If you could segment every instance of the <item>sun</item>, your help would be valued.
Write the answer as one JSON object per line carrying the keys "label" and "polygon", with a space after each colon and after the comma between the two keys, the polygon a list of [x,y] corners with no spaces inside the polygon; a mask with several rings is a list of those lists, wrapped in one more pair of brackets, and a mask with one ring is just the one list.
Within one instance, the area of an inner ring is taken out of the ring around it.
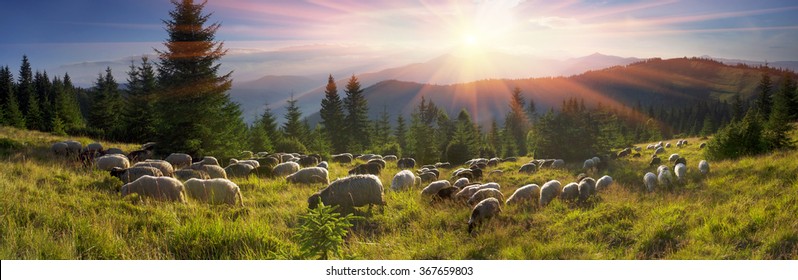
{"label": "sun", "polygon": [[464,39],[464,43],[467,45],[473,46],[477,44],[477,40],[478,41],[476,36],[472,34],[466,34],[463,39]]}

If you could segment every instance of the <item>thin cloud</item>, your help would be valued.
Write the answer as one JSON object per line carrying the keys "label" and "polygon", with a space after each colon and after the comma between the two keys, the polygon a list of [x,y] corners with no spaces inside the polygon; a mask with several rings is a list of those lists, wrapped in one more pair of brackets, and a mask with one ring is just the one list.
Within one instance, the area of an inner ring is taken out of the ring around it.
{"label": "thin cloud", "polygon": [[581,25],[580,21],[574,18],[568,18],[552,16],[553,17],[545,17],[529,20],[532,22],[540,26],[555,29],[573,28]]}

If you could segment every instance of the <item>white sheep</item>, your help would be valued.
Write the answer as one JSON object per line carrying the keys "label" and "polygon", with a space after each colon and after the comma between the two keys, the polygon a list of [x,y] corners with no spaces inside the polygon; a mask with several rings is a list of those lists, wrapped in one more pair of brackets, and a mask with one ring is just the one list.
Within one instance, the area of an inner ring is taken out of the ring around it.
{"label": "white sheep", "polygon": [[684,182],[686,178],[686,172],[687,172],[685,164],[679,163],[674,167],[674,172],[677,178],[677,179],[680,183],[684,183]]}
{"label": "white sheep", "polygon": [[[438,193],[441,189],[449,188],[451,187],[451,183],[449,181],[445,180],[440,180],[431,183],[424,188],[421,192],[421,195],[426,196],[434,195]],[[396,181],[396,177],[394,177],[394,181]],[[393,189],[393,184],[392,187]]]}
{"label": "white sheep", "polygon": [[383,160],[388,161],[397,161],[398,159],[399,158],[395,155],[386,155],[383,159]]}
{"label": "white sheep", "polygon": [[501,202],[504,202],[504,196],[499,190],[491,188],[484,188],[486,189],[481,189],[476,192],[468,199],[467,203],[470,205],[474,205],[487,198],[491,197],[495,198]]}
{"label": "white sheep", "polygon": [[556,159],[552,162],[551,167],[551,168],[555,169],[559,169],[564,168],[565,164],[564,160],[560,159]]}
{"label": "white sheep", "polygon": [[126,196],[132,193],[136,193],[141,196],[153,198],[159,200],[175,201],[185,203],[185,187],[180,181],[174,178],[165,176],[157,177],[145,175],[132,182],[123,185],[120,190],[122,197]]}
{"label": "white sheep", "polygon": [[673,181],[673,177],[671,171],[670,173],[670,169],[666,167],[667,168],[660,169],[657,178],[660,186],[664,187],[668,187],[672,186]]}
{"label": "white sheep", "polygon": [[560,182],[556,180],[552,180],[545,183],[541,188],[540,196],[539,201],[540,206],[545,206],[549,204],[554,198],[558,196],[561,190],[561,186],[562,186]]}
{"label": "white sheep", "polygon": [[212,164],[203,164],[201,161],[200,163],[196,163],[191,165],[191,169],[202,171],[206,172],[210,178],[222,178],[227,179],[227,175],[226,172],[221,166]]}
{"label": "white sheep", "polygon": [[608,175],[604,175],[606,176],[603,176],[596,181],[596,189],[597,191],[601,191],[607,188],[613,183],[613,178]]}
{"label": "white sheep", "polygon": [[341,207],[342,212],[349,213],[353,211],[355,207],[359,207],[369,205],[369,210],[374,205],[385,205],[383,185],[377,176],[369,174],[353,175],[335,180],[326,187],[308,198],[308,205],[310,209],[315,209],[320,201],[325,205]]}
{"label": "white sheep", "polygon": [[421,182],[421,178],[416,176],[412,171],[408,170],[401,170],[393,177],[391,185],[391,190],[398,191],[405,190],[420,186]]}
{"label": "white sheep", "polygon": [[583,165],[583,169],[585,170],[589,170],[593,169],[596,165],[596,161],[595,163],[593,159],[586,159]]}
{"label": "white sheep", "polygon": [[321,161],[316,167],[324,168],[325,169],[329,169],[329,165],[327,161]]}
{"label": "white sheep", "polygon": [[516,204],[524,204],[529,203],[533,205],[537,206],[537,201],[540,195],[540,187],[536,184],[529,184],[519,188],[507,199],[506,203],[507,205]]}
{"label": "white sheep", "polygon": [[202,164],[207,165],[213,165],[220,166],[219,162],[218,161],[215,157],[211,156],[205,156],[201,161]]}
{"label": "white sheep", "polygon": [[669,162],[673,163],[674,162],[680,158],[680,156],[676,153],[669,155]]}
{"label": "white sheep", "polygon": [[704,175],[708,174],[709,170],[710,172],[710,167],[707,161],[705,160],[703,160],[699,162],[698,167],[699,171]]}
{"label": "white sheep", "polygon": [[101,170],[110,171],[114,168],[120,168],[125,169],[130,167],[130,163],[127,157],[122,156],[118,155],[105,155],[95,159],[95,167]]}
{"label": "white sheep", "polygon": [[559,197],[560,197],[561,200],[567,201],[571,201],[576,200],[579,196],[579,188],[577,183],[573,182],[572,182],[568,184],[567,184],[563,187]]}
{"label": "white sheep", "polygon": [[489,188],[499,190],[500,186],[499,184],[494,182],[483,184],[475,184],[463,187],[455,196],[455,199],[460,200],[466,200],[470,198],[475,193],[480,190]]}
{"label": "white sheep", "polygon": [[453,185],[455,187],[462,188],[470,183],[468,178],[458,178]]}
{"label": "white sheep", "polygon": [[154,167],[160,169],[162,173],[166,176],[172,177],[174,174],[174,169],[172,165],[170,163],[163,160],[157,160],[147,159],[147,160],[140,162],[138,162],[132,166],[149,166]]}
{"label": "white sheep", "polygon": [[184,168],[190,166],[192,162],[192,158],[190,155],[183,153],[173,153],[171,154],[165,158],[165,161],[170,162],[168,163],[172,164],[174,169],[179,169]]}
{"label": "white sheep", "polygon": [[199,201],[214,204],[226,203],[230,205],[236,205],[236,200],[240,200],[240,206],[244,207],[243,197],[239,187],[233,182],[229,180],[221,178],[205,180],[193,178],[185,181],[185,187],[189,196]]}
{"label": "white sheep", "polygon": [[140,167],[133,167],[124,169],[122,168],[115,167],[110,170],[110,175],[118,178],[124,183],[129,183],[143,176],[147,175],[156,177],[163,176],[162,172],[158,169],[153,167],[138,166]]}
{"label": "white sheep", "polygon": [[66,144],[67,144],[68,148],[67,150],[68,154],[77,155],[81,152],[82,148],[82,144],[80,142],[73,140],[68,140],[63,142]]}
{"label": "white sheep", "polygon": [[596,180],[590,177],[585,177],[587,178],[582,179],[578,185],[579,199],[580,203],[585,203],[590,197],[595,195],[596,191]]}
{"label": "white sheep", "polygon": [[182,181],[184,181],[188,180],[192,178],[203,179],[210,179],[210,177],[208,173],[204,171],[200,170],[191,169],[187,168],[182,168],[184,169],[175,170],[174,177]]}
{"label": "white sheep", "polygon": [[644,175],[644,184],[646,188],[649,192],[653,191],[656,186],[657,182],[657,175],[651,172],[649,172]]}
{"label": "white sheep", "polygon": [[299,170],[291,174],[286,177],[286,181],[290,183],[308,184],[319,183],[329,184],[329,174],[327,169],[319,167],[307,167]]}
{"label": "white sheep", "polygon": [[238,163],[230,164],[224,168],[225,172],[229,178],[245,178],[249,176],[255,168],[250,164],[239,162]]}
{"label": "white sheep", "polygon": [[521,173],[533,173],[537,171],[537,165],[534,163],[530,163],[532,162],[524,164],[520,167],[518,172]]}
{"label": "white sheep", "polygon": [[86,150],[87,150],[90,152],[99,152],[103,151],[103,147],[102,144],[95,142],[93,143],[91,143],[86,146]]}
{"label": "white sheep", "polygon": [[283,177],[296,172],[300,170],[300,166],[298,163],[294,162],[284,162],[282,163],[277,165],[273,168],[272,172],[273,176],[278,177]]}
{"label": "white sheep", "polygon": [[498,199],[493,197],[489,197],[479,202],[472,210],[468,224],[468,230],[469,234],[473,232],[473,229],[484,221],[489,219],[497,215],[501,212],[501,204]]}
{"label": "white sheep", "polygon": [[51,149],[51,150],[55,155],[60,156],[66,156],[68,153],[68,145],[64,142],[59,142],[52,144]]}

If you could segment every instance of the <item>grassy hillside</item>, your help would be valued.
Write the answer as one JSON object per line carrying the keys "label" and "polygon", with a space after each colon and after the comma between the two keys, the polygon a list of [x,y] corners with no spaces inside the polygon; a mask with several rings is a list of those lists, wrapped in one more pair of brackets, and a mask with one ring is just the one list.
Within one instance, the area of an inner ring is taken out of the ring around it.
{"label": "grassy hillside", "polygon": [[[610,173],[616,183],[586,207],[556,201],[541,210],[505,206],[501,215],[477,230],[473,236],[466,233],[469,207],[451,202],[431,202],[420,197],[419,190],[403,192],[386,191],[387,205],[383,211],[363,212],[364,220],[357,221],[346,240],[345,258],[360,259],[798,259],[798,160],[798,152],[790,151],[732,161],[711,162],[711,174],[704,178],[695,168],[701,157],[697,139],[689,139],[691,144],[684,149],[672,148],[667,153],[677,152],[688,158],[689,179],[687,184],[674,190],[658,190],[650,194],[642,190],[642,175],[649,169],[646,158],[618,160],[594,178]],[[322,185],[288,185],[283,179],[265,180],[252,177],[246,180],[234,180],[242,189],[246,207],[210,206],[190,200],[188,204],[142,201],[132,196],[122,198],[116,193],[122,182],[105,173],[84,168],[77,164],[49,155],[49,145],[64,138],[41,133],[1,127],[0,136],[0,259],[268,259],[299,258],[299,246],[293,237],[299,225],[299,216],[307,211],[307,198]],[[499,182],[506,198],[520,185],[556,179],[565,184],[574,180],[582,163],[570,163],[567,170],[544,170],[531,176],[515,172],[527,158],[502,164],[498,168],[505,171],[504,176],[482,180]],[[390,163],[381,178],[387,189],[397,169]],[[331,179],[344,176],[349,166],[332,164]],[[104,143],[106,147],[117,146],[129,151],[135,145]],[[452,170],[444,170],[442,176],[448,177]],[[85,144],[92,140],[77,138]]]}

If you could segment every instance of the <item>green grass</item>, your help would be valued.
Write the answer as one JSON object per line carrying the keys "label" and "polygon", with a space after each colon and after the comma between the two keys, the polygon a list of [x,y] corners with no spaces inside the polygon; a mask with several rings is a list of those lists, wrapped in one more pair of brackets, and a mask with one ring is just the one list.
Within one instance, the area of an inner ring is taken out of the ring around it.
{"label": "green grass", "polygon": [[[689,147],[668,149],[666,156],[675,151],[688,159],[688,183],[671,190],[643,191],[642,175],[657,168],[647,166],[649,151],[644,150],[642,158],[626,158],[612,162],[608,169],[593,177],[609,174],[615,179],[614,185],[587,205],[578,205],[557,200],[543,209],[505,206],[500,216],[489,221],[470,236],[466,231],[470,208],[455,202],[433,202],[419,195],[420,190],[394,192],[389,190],[392,177],[398,171],[392,163],[380,176],[386,188],[386,208],[357,211],[364,219],[355,221],[346,239],[343,257],[349,259],[798,259],[798,160],[798,151],[788,151],[730,161],[711,162],[711,174],[705,177],[697,173],[697,164],[702,158],[698,139],[691,138]],[[55,157],[48,152],[50,144],[67,138],[0,126],[0,259],[296,259],[301,257],[300,247],[294,237],[300,224],[299,216],[307,212],[307,197],[323,185],[288,185],[284,179],[265,180],[253,177],[234,181],[241,187],[246,207],[214,206],[190,200],[188,205],[144,200],[134,196],[121,198],[117,191],[122,182],[105,173],[88,169],[73,161]],[[565,184],[575,180],[582,163],[570,163],[567,170],[543,170],[530,176],[515,172],[528,158],[502,164],[498,167],[505,175],[483,179],[499,182],[506,197],[522,185],[555,179]],[[331,179],[345,176],[351,165],[332,164]],[[104,146],[131,150],[137,145],[102,142]],[[94,141],[84,138],[75,138],[85,144]],[[448,178],[452,170],[444,170],[442,176]]]}

